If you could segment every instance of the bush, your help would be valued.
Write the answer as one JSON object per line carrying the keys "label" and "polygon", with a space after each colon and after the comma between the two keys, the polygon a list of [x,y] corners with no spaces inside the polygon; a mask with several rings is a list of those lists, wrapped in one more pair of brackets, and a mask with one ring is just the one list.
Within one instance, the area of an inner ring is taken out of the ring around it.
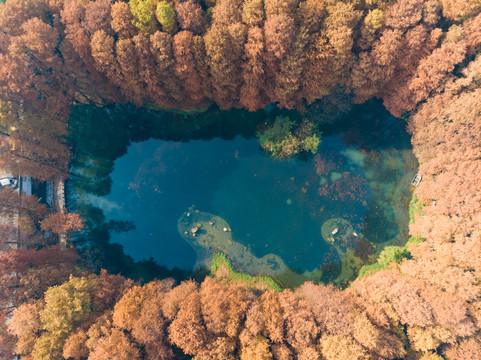
{"label": "bush", "polygon": [[400,263],[405,258],[410,258],[411,256],[406,246],[402,247],[396,246],[386,246],[379,255],[378,262],[381,266],[386,267],[392,263]]}

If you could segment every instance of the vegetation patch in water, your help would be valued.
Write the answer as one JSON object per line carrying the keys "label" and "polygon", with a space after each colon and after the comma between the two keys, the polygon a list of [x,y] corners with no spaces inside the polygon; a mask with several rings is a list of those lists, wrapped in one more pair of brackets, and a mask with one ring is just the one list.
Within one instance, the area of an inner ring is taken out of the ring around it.
{"label": "vegetation patch in water", "polygon": [[223,280],[231,284],[241,284],[247,287],[262,290],[271,289],[277,291],[282,291],[281,287],[270,277],[262,276],[253,276],[235,271],[230,260],[222,253],[217,253],[213,255],[211,267],[211,275],[217,279]]}
{"label": "vegetation patch in water", "polygon": [[297,124],[287,116],[277,116],[273,124],[267,125],[261,128],[257,135],[260,147],[271,157],[281,159],[291,157],[302,152],[306,152],[314,154],[317,152],[320,142],[320,134],[313,122],[306,119],[302,120],[300,124]]}

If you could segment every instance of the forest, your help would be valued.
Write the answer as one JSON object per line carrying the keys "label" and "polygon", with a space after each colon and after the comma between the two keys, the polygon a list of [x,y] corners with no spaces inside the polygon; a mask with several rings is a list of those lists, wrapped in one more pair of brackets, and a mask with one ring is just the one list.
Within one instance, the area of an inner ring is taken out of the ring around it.
{"label": "forest", "polygon": [[[314,106],[336,114],[350,104],[379,98],[392,115],[406,119],[423,180],[416,189],[411,206],[409,257],[394,257],[383,268],[375,267],[342,291],[329,284],[306,283],[296,289],[276,290],[252,288],[216,277],[176,282],[169,278],[137,283],[120,275],[94,271],[69,244],[68,237],[84,225],[77,214],[59,213],[45,217],[49,210],[34,198],[4,189],[0,190],[0,213],[18,212],[22,243],[13,249],[7,241],[16,229],[6,225],[1,226],[0,287],[0,359],[12,359],[14,353],[24,359],[143,359],[248,360],[423,359],[481,359],[481,98],[481,2],[475,0],[99,0],[7,0],[0,4],[0,167],[16,174],[20,171],[40,180],[67,179],[71,153],[66,140],[69,131],[67,120],[72,107],[81,104],[96,106],[130,103],[142,108],[202,111],[213,105],[223,110],[242,107],[254,112],[271,104],[303,112]],[[58,243],[62,235],[67,241]]]}

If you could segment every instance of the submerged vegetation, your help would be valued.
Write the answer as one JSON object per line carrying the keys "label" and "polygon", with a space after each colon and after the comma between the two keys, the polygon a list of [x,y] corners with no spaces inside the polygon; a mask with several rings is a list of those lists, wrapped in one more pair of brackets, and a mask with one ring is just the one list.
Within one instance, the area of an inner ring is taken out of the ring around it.
{"label": "submerged vegetation", "polygon": [[[80,227],[80,219],[55,203],[60,213],[44,223],[48,209],[35,198],[2,188],[0,192],[3,219],[16,213],[15,221],[2,225],[0,268],[0,357],[11,359],[15,354],[29,359],[223,359],[304,359],[481,359],[481,258],[481,180],[481,88],[481,6],[479,0],[400,0],[386,1],[288,0],[166,0],[8,0],[0,2],[0,165],[5,172],[60,184],[71,174],[68,119],[72,105],[87,104],[92,107],[123,103],[192,111],[216,104],[220,109],[245,108],[252,111],[265,109],[268,103],[314,115],[306,125],[295,125],[283,117],[259,135],[267,151],[277,157],[289,157],[303,150],[314,153],[320,139],[314,130],[321,122],[331,123],[353,103],[362,103],[374,97],[380,99],[392,115],[407,118],[413,150],[420,163],[419,172],[423,177],[410,208],[409,243],[404,247],[385,247],[375,264],[363,269],[358,279],[342,292],[330,285],[306,283],[291,291],[260,290],[207,277],[199,281],[185,281],[176,286],[171,278],[136,284],[122,276],[93,271],[104,265],[91,259],[106,259],[97,252],[120,254],[117,248],[83,246],[71,231]],[[318,153],[315,160],[322,182],[315,190],[322,196],[337,196],[339,176]],[[107,174],[110,159],[91,164],[91,173]],[[353,190],[341,196],[364,199],[357,179],[351,177]],[[107,135],[99,129],[89,134],[99,137],[123,135],[114,124]],[[107,223],[88,231],[83,245],[94,241],[94,231],[106,231]],[[146,121],[126,126],[142,140],[137,127],[151,129]],[[194,118],[185,122],[193,133],[199,125]],[[384,227],[399,226],[391,214]],[[175,132],[178,118],[169,118],[167,122]],[[229,274],[235,276],[228,264],[218,256]],[[64,219],[74,220],[69,228],[61,226]],[[371,208],[368,217],[387,208]],[[96,190],[106,191],[107,178]],[[75,131],[93,130],[81,124]],[[77,253],[69,244],[77,244],[81,257]],[[373,243],[382,241],[365,234]]]}

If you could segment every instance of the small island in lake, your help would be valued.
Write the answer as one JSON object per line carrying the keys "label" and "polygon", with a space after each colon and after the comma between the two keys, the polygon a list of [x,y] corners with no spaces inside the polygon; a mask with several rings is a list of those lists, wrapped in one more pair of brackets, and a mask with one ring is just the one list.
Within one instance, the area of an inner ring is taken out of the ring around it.
{"label": "small island in lake", "polygon": [[256,257],[247,247],[232,239],[232,231],[228,223],[220,217],[206,212],[202,212],[192,207],[182,214],[178,220],[178,229],[179,233],[186,242],[193,247],[196,253],[197,257],[195,268],[205,267],[210,268],[211,262],[214,254],[219,253],[223,253],[232,261],[232,265],[238,270],[251,275],[256,275],[261,274],[273,276],[280,275],[288,269],[284,262],[278,255],[272,254],[268,254],[260,258]]}

